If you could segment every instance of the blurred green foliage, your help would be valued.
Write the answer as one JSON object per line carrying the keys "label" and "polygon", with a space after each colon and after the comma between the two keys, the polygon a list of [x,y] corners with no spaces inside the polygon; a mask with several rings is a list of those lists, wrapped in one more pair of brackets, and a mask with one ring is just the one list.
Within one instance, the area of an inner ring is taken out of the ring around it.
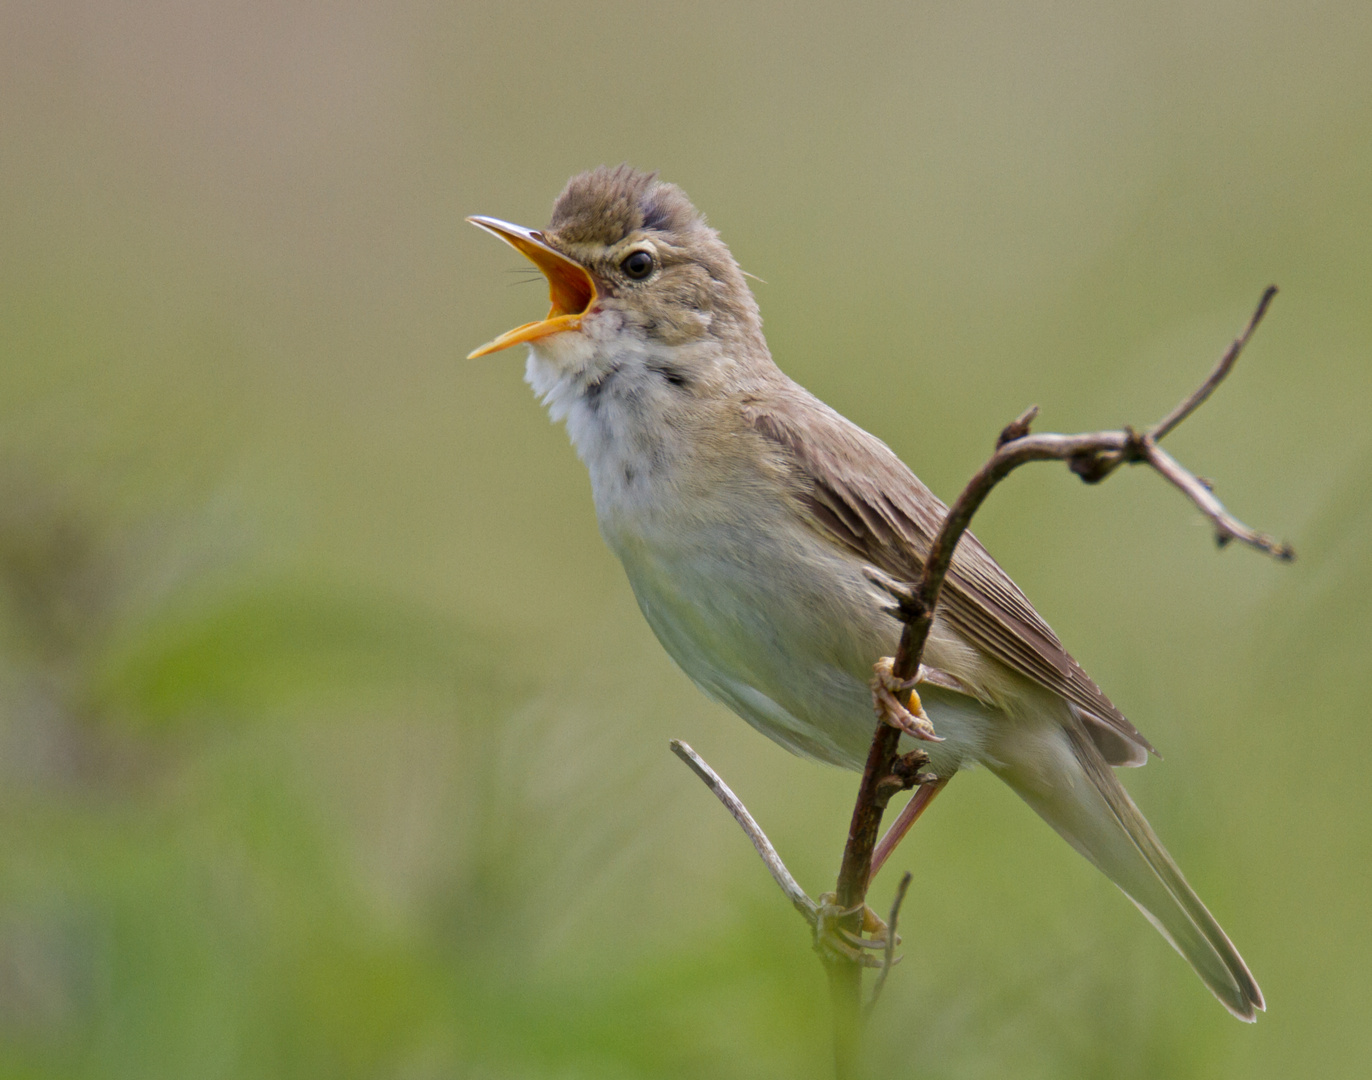
{"label": "blurred green foliage", "polygon": [[466,350],[540,311],[540,286],[505,287],[514,257],[461,224],[468,212],[539,225],[568,174],[626,159],[684,185],[754,274],[774,354],[790,373],[893,445],[944,496],[957,490],[1006,421],[1037,400],[1045,431],[1148,422],[1196,384],[1271,280],[1284,291],[1230,383],[1168,442],[1244,519],[1293,540],[1301,557],[1291,568],[1212,546],[1198,517],[1156,479],[1134,471],[1090,490],[1049,469],[1020,474],[988,504],[976,528],[1086,666],[1167,756],[1126,781],[1263,982],[1272,1010],[1251,1029],[1231,1020],[1126,901],[988,775],[960,777],[897,859],[914,868],[905,953],[871,1028],[872,1075],[895,1077],[1359,1077],[1372,1056],[1364,1005],[1372,963],[1372,827],[1365,808],[1372,664],[1372,301],[1372,9],[1360,3],[829,5],[206,5],[17,4],[0,15],[0,1077],[806,1078],[828,1076],[827,1003],[805,935],[729,819],[665,749],[669,736],[688,738],[738,789],[812,893],[833,880],[855,778],[793,759],[697,695],[654,644],[595,528],[582,467],[523,387],[513,353],[465,364]]}

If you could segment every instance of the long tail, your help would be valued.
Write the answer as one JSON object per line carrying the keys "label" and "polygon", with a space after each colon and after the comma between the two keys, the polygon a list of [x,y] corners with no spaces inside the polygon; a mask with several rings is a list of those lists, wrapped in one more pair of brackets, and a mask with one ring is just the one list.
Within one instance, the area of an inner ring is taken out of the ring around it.
{"label": "long tail", "polygon": [[1054,746],[1035,738],[1033,754],[993,766],[995,772],[1059,833],[1122,890],[1187,961],[1220,1002],[1238,1018],[1251,1023],[1265,1006],[1262,993],[1237,950],[1189,885],[1079,722],[1041,733]]}

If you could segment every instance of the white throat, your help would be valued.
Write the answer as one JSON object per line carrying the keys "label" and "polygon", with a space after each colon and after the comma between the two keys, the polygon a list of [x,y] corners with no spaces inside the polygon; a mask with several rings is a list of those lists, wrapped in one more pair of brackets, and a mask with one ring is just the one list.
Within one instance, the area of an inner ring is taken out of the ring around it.
{"label": "white throat", "polygon": [[675,370],[676,352],[635,333],[592,334],[568,331],[531,344],[524,377],[556,421],[565,422],[571,441],[589,470],[598,518],[607,537],[625,516],[633,517],[659,504],[681,462],[692,455],[693,445],[669,416],[682,408],[683,391],[663,373]]}

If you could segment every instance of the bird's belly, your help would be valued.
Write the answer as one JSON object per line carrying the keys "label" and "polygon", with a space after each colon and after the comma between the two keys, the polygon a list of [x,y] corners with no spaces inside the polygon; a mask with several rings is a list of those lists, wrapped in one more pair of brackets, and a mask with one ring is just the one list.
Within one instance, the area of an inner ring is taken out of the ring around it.
{"label": "bird's belly", "polygon": [[[791,523],[753,522],[746,527],[698,524],[664,531],[605,529],[607,540],[620,556],[643,613],[666,650],[698,686],[768,736],[797,753],[849,768],[862,768],[876,723],[868,683],[874,661],[895,651],[900,627],[882,608],[887,599],[864,578],[860,564]],[[944,743],[926,744],[934,770],[945,775],[981,757],[992,715],[975,700],[931,688],[921,695]]]}

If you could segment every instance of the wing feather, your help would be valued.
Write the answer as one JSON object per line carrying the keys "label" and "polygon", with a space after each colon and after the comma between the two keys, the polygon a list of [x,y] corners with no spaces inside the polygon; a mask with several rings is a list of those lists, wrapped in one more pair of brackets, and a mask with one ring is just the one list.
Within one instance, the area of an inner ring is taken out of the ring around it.
{"label": "wing feather", "polygon": [[[794,384],[741,402],[744,420],[780,454],[803,517],[821,534],[892,576],[905,581],[918,580],[932,538],[941,526],[947,509],[886,445]],[[1070,701],[1084,716],[1099,748],[1112,764],[1142,764],[1152,746],[1102,692],[1067,651],[1021,591],[969,531],[960,542],[941,598],[939,615],[967,639],[1015,671]]]}

